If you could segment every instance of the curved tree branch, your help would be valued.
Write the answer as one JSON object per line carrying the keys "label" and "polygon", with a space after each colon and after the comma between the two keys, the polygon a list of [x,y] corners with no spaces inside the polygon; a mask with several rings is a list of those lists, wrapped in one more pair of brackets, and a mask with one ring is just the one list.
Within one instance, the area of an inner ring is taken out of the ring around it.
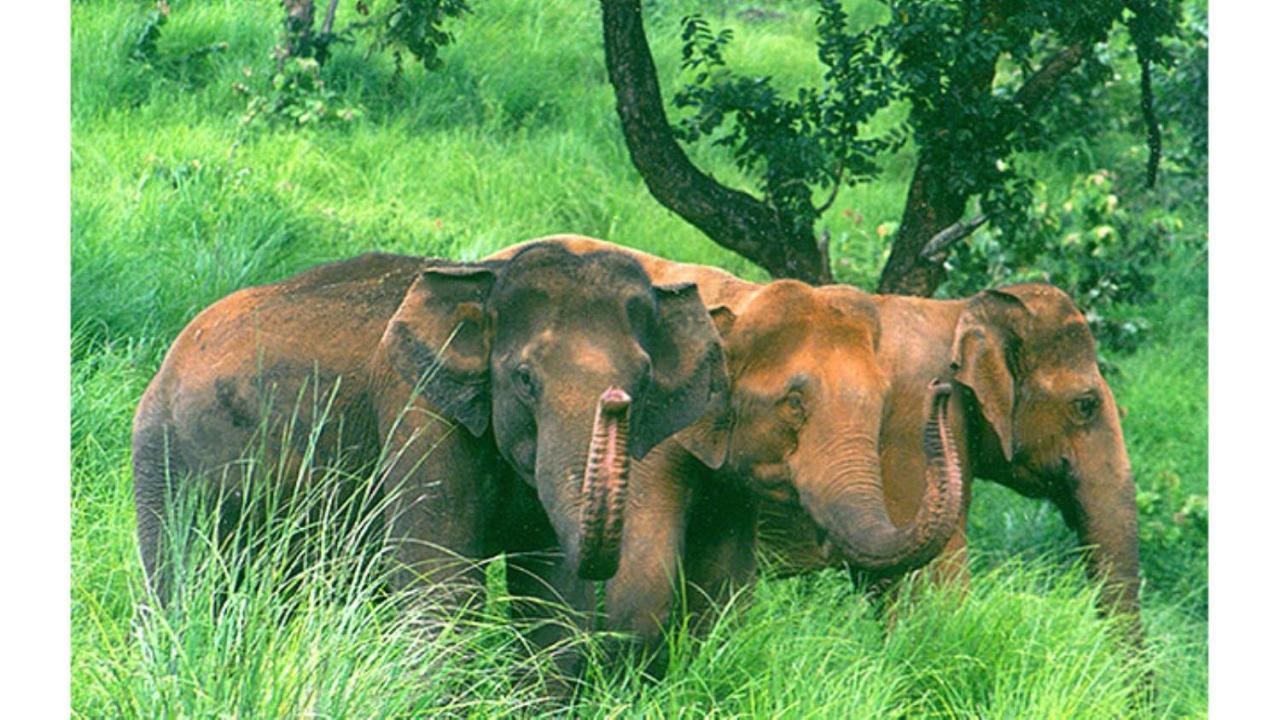
{"label": "curved tree branch", "polygon": [[764,267],[773,277],[789,277],[815,282],[830,281],[829,267],[823,262],[811,226],[800,228],[767,203],[744,192],[728,188],[694,166],[675,139],[665,111],[652,55],[644,32],[640,0],[601,0],[606,65],[626,143],[632,160],[654,199],[705,233],[718,244]]}
{"label": "curved tree branch", "polygon": [[920,252],[920,258],[933,262],[939,262],[943,259],[945,251],[953,245],[966,238],[988,221],[987,214],[980,214],[973,218],[955,223],[951,225],[934,235]]}
{"label": "curved tree branch", "polygon": [[[878,285],[878,292],[930,297],[945,278],[942,262],[946,249],[966,237],[985,221],[985,216],[963,221],[963,213],[970,196],[953,190],[942,168],[935,165],[925,153],[919,159],[911,182],[900,228]],[[1046,60],[1042,66],[1028,77],[1013,96],[1024,117],[1034,114],[1065,77],[1079,66],[1086,56],[1088,46],[1082,41],[1067,46]],[[982,74],[980,84],[972,88],[977,92],[990,93],[994,72],[994,62],[988,74]],[[1013,132],[1016,126],[1012,121],[1004,132]]]}
{"label": "curved tree branch", "polygon": [[833,204],[838,194],[844,170],[843,163],[838,166],[834,175],[832,189],[830,194],[826,201],[820,206],[815,209],[815,216],[822,216]]}
{"label": "curved tree branch", "polygon": [[1081,63],[1085,56],[1085,45],[1081,42],[1077,42],[1061,50],[1042,65],[1040,69],[1027,78],[1014,97],[1014,101],[1020,105],[1025,113],[1032,114],[1038,107],[1052,92],[1061,80]]}

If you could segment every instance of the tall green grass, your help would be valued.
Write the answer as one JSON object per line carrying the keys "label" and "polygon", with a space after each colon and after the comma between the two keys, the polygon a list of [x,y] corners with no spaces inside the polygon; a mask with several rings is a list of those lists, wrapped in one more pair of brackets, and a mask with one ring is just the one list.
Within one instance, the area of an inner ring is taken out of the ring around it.
{"label": "tall green grass", "polygon": [[[166,540],[157,556],[173,591],[159,598],[150,587],[128,586],[133,611],[126,636],[109,638],[105,653],[87,672],[92,690],[80,710],[87,714],[138,717],[353,717],[406,716],[445,711],[486,717],[511,713],[541,702],[538,683],[513,683],[517,670],[532,677],[550,671],[545,657],[522,654],[516,629],[500,617],[503,598],[481,613],[441,605],[432,589],[412,593],[391,589],[388,526],[382,522],[391,499],[378,494],[374,476],[340,471],[332,460],[319,457],[316,450],[324,425],[335,421],[322,397],[317,421],[309,428],[296,428],[296,413],[279,427],[264,426],[238,463],[243,472],[232,482],[201,483],[178,477],[165,514]],[[307,438],[296,466],[264,452],[269,434]]]}
{"label": "tall green grass", "polygon": [[[438,73],[413,68],[395,85],[389,60],[342,47],[325,74],[331,86],[366,110],[363,119],[346,126],[300,129],[240,125],[245,101],[231,89],[266,72],[279,11],[275,2],[175,2],[158,47],[170,55],[224,40],[229,47],[176,73],[162,73],[128,59],[148,4],[106,0],[72,6],[72,704],[76,716],[405,717],[435,712],[483,718],[548,710],[537,692],[512,680],[529,664],[505,615],[500,562],[490,569],[491,600],[458,631],[427,640],[350,566],[320,562],[280,591],[270,553],[237,557],[208,542],[194,559],[180,612],[148,612],[134,530],[129,438],[132,410],[174,336],[196,311],[236,288],[278,279],[314,263],[374,250],[475,258],[510,243],[553,232],[588,233],[679,260],[715,264],[753,279],[763,276],[654,203],[627,159],[604,70],[595,4],[573,0],[487,0],[463,21]],[[921,586],[893,614],[892,626],[838,574],[763,581],[697,643],[678,632],[670,638],[671,669],[661,682],[645,681],[634,667],[590,666],[587,686],[566,713],[588,716],[1118,717],[1133,714],[1128,700],[1145,670],[1154,672],[1160,697],[1149,717],[1203,717],[1207,707],[1207,563],[1203,544],[1144,538],[1146,651],[1133,659],[1117,648],[1078,569],[1074,541],[1052,509],[979,481],[970,522],[974,575],[967,595]],[[1135,355],[1113,359],[1120,373],[1113,379],[1139,487],[1207,491],[1206,296],[1203,206],[1189,202],[1178,210],[1186,222],[1158,287],[1159,301],[1143,309],[1153,336]],[[736,31],[732,61],[790,84],[816,82],[810,2],[762,3],[763,14],[744,14],[740,3],[673,0],[647,4],[649,34],[668,95],[677,82],[679,18],[698,8]],[[881,230],[898,221],[912,162],[909,148],[887,163],[881,179],[843,193],[827,217],[837,277],[865,285],[874,278],[888,249]],[[1091,148],[1065,147],[1026,160],[1045,184],[1056,187],[1095,167],[1136,168],[1141,137],[1120,132]],[[695,160],[728,184],[750,186],[728,157],[699,146]],[[226,568],[238,563],[263,582],[228,587]],[[879,4],[854,2],[855,18],[873,20]],[[595,654],[597,639],[573,639]]]}

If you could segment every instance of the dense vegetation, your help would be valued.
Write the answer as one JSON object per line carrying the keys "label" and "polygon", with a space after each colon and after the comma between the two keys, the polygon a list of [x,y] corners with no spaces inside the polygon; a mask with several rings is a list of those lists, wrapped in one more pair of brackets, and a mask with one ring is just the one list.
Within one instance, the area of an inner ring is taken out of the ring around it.
{"label": "dense vegetation", "polygon": [[[236,288],[278,279],[320,261],[376,250],[470,258],[543,233],[574,231],[760,279],[759,270],[710,242],[652,200],[626,155],[604,69],[597,8],[576,0],[476,2],[434,71],[338,44],[328,62],[293,88],[268,84],[281,13],[277,2],[171,2],[169,18],[157,25],[150,3],[104,0],[72,5],[72,702],[77,716],[404,716],[435,709],[482,717],[526,712],[538,698],[511,683],[514,642],[498,592],[478,629],[413,645],[402,622],[341,566],[318,567],[301,580],[309,592],[277,594],[267,571],[215,614],[208,609],[228,558],[195,557],[184,611],[158,617],[135,614],[142,585],[134,532],[128,442],[131,413],[169,343],[196,311]],[[838,573],[761,583],[750,606],[720,623],[701,647],[673,635],[673,669],[662,683],[645,683],[633,671],[593,675],[576,711],[584,715],[765,716],[1114,717],[1128,714],[1131,691],[1147,668],[1155,672],[1159,717],[1205,716],[1207,709],[1207,302],[1203,116],[1203,4],[1195,4],[1175,53],[1195,60],[1156,77],[1156,98],[1167,111],[1165,169],[1155,190],[1145,190],[1146,143],[1137,107],[1137,63],[1121,57],[1116,77],[1091,89],[1093,103],[1057,110],[1077,131],[1053,146],[1018,156],[1021,169],[1035,179],[1037,231],[1050,238],[1049,251],[1023,252],[979,231],[965,246],[944,293],[961,294],[991,282],[1044,275],[1104,310],[1104,355],[1120,405],[1140,493],[1147,653],[1134,661],[1118,648],[1091,607],[1093,590],[1074,564],[1073,540],[1053,509],[980,481],[970,522],[975,574],[965,600],[924,586],[898,611],[892,631]],[[649,38],[665,87],[678,86],[681,18],[694,10],[735,31],[728,58],[739,71],[769,74],[784,88],[808,83],[817,71],[813,2],[646,2]],[[836,279],[872,288],[902,208],[915,156],[909,143],[885,161],[879,178],[841,193],[827,216]],[[698,146],[691,151],[699,166],[740,188],[752,183],[722,149]],[[299,112],[264,113],[270,102],[303,100]]]}

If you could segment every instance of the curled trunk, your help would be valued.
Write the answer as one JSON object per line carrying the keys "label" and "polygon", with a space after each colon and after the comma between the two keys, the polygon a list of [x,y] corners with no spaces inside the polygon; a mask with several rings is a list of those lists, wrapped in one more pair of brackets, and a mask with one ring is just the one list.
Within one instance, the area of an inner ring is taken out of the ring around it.
{"label": "curled trunk", "polygon": [[591,580],[607,580],[615,574],[618,566],[629,472],[628,427],[631,398],[623,391],[612,386],[602,394],[598,402],[583,480],[580,525],[581,542],[577,572],[580,578]]}
{"label": "curled trunk", "polygon": [[951,385],[935,381],[930,388],[931,409],[923,440],[927,460],[925,492],[915,517],[904,527],[894,525],[886,510],[878,447],[878,425],[874,429],[876,434],[842,438],[845,452],[833,454],[846,459],[829,463],[824,487],[836,489],[821,497],[801,492],[801,501],[836,544],[844,559],[861,569],[887,574],[905,572],[923,566],[937,556],[955,531],[961,515],[962,493],[962,474],[947,419]]}

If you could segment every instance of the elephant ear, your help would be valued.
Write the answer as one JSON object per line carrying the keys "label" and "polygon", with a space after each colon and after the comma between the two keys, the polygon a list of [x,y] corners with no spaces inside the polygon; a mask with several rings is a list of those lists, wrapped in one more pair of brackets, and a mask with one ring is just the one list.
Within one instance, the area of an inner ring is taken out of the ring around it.
{"label": "elephant ear", "polygon": [[475,436],[481,436],[487,429],[491,413],[489,379],[490,332],[484,310],[484,304],[496,279],[495,264],[471,265],[441,261],[429,264],[415,280],[389,323],[382,340],[382,350],[391,368],[423,398],[438,408],[445,417],[462,425]]}
{"label": "elephant ear", "polygon": [[1015,385],[1011,359],[1016,354],[1020,329],[1024,324],[1029,310],[1016,296],[996,290],[988,290],[971,300],[957,323],[951,353],[951,369],[955,380],[971,390],[987,423],[993,428],[998,438],[1006,460],[1011,460],[1013,453],[1013,414],[1015,398]]}
{"label": "elephant ear", "polygon": [[[675,434],[676,441],[704,465],[714,470],[721,468],[727,456],[729,439],[732,428],[732,406],[729,398],[730,390],[727,382],[721,398],[713,398],[706,412],[687,428]],[[736,316],[728,306],[719,306],[709,311],[721,341],[722,347],[726,347]]]}
{"label": "elephant ear", "polygon": [[[656,444],[689,426],[707,413],[718,416],[724,413],[728,404],[728,377],[720,337],[709,313],[703,304],[694,283],[654,287],[658,313],[649,348],[653,371],[653,380],[645,395],[639,415],[640,421],[632,424],[631,451],[636,458],[641,458]],[[695,431],[692,443],[699,460],[723,461],[723,449],[719,447],[715,436],[700,437]]]}

